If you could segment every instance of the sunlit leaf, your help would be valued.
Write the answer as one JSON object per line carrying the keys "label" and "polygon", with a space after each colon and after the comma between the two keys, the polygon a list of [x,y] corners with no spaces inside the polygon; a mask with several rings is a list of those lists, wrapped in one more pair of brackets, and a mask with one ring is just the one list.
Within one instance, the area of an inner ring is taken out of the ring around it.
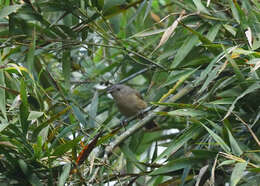
{"label": "sunlit leaf", "polygon": [[243,174],[247,166],[247,162],[243,162],[245,163],[237,163],[234,168],[231,175],[230,181],[230,185],[233,186],[237,185],[240,180],[243,176]]}

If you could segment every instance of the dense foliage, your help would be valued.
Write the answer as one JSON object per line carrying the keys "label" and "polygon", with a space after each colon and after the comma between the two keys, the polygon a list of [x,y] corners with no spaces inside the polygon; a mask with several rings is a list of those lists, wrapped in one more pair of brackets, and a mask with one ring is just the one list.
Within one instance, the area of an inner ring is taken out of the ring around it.
{"label": "dense foliage", "polygon": [[[0,185],[98,185],[193,185],[249,185],[253,186],[259,184],[260,176],[259,136],[260,100],[260,3],[256,0],[221,0],[217,1],[185,0],[57,0],[2,0],[0,7],[0,138]],[[146,101],[153,105],[152,110],[141,119],[136,117],[124,122],[111,96],[107,95],[105,88],[116,83],[124,83],[140,91]],[[157,130],[146,130],[142,128],[149,119],[155,119],[159,126]]]}

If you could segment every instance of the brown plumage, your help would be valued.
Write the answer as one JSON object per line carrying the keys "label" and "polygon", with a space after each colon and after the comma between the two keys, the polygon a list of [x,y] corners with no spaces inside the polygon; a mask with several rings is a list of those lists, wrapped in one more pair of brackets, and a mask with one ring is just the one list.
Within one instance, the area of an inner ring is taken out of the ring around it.
{"label": "brown plumage", "polygon": [[[134,89],[128,86],[119,84],[121,85],[113,85],[108,91],[113,97],[119,110],[124,116],[129,117],[133,116],[139,113],[144,109],[147,108],[147,104],[143,99],[140,93],[138,92]],[[151,129],[157,126],[154,122],[155,121],[149,121],[151,122],[147,123],[145,127],[148,129]]]}

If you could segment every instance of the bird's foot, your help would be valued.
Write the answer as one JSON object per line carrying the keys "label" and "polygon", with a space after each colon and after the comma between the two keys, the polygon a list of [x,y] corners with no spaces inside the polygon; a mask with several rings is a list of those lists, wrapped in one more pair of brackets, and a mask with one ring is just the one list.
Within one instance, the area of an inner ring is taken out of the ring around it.
{"label": "bird's foot", "polygon": [[125,126],[129,123],[128,122],[125,118],[124,120],[121,120],[120,123],[121,127],[124,128],[125,132],[126,130]]}

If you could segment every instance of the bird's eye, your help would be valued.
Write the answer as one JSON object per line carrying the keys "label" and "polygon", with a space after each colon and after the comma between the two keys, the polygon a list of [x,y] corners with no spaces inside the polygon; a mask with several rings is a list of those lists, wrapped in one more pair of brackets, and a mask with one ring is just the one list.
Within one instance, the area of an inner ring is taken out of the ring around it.
{"label": "bird's eye", "polygon": [[117,88],[118,91],[120,91],[120,88]]}

